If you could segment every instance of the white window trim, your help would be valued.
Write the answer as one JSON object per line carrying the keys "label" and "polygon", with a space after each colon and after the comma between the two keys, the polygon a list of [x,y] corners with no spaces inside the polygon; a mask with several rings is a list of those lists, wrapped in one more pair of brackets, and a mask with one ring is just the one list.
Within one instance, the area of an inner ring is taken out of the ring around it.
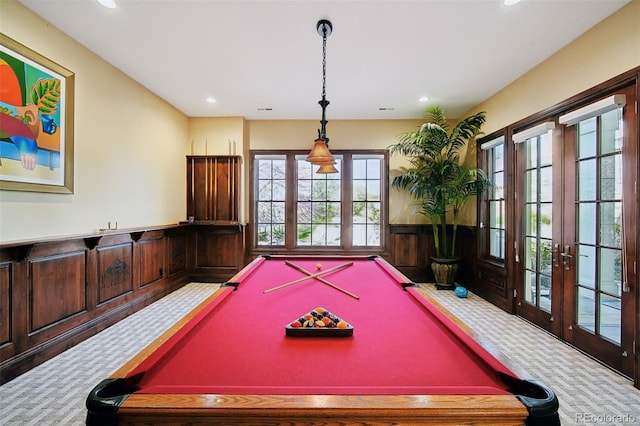
{"label": "white window trim", "polygon": [[585,120],[605,113],[624,106],[626,103],[626,96],[623,94],[616,94],[611,96],[560,116],[559,119],[559,123],[569,126]]}
{"label": "white window trim", "polygon": [[513,134],[512,139],[514,143],[521,143],[532,138],[542,135],[555,128],[555,122],[544,122],[544,123],[537,125],[517,133]]}
{"label": "white window trim", "polygon": [[501,144],[504,144],[505,140],[505,139],[504,135],[503,135],[496,138],[486,142],[482,143],[480,147],[481,150],[489,150]]}

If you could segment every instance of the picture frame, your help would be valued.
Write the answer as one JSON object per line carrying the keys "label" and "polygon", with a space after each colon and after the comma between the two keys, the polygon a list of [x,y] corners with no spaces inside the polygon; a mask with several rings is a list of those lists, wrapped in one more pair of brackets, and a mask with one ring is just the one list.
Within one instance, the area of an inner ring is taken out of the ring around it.
{"label": "picture frame", "polygon": [[52,61],[5,35],[0,32],[0,190],[8,190],[59,193],[73,193],[74,185],[74,90],[75,74],[69,70]]}

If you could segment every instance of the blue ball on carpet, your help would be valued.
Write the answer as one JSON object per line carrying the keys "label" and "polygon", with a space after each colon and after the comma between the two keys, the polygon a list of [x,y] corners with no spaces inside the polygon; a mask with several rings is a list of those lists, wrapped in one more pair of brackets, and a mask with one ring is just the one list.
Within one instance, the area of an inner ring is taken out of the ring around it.
{"label": "blue ball on carpet", "polygon": [[466,288],[464,287],[459,286],[455,288],[455,294],[460,298],[465,298],[468,296],[468,292]]}

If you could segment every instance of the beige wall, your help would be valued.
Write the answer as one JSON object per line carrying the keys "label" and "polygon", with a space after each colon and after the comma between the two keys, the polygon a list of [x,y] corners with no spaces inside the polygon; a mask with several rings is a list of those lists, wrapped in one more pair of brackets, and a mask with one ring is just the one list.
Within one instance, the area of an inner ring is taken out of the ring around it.
{"label": "beige wall", "polygon": [[632,0],[630,3],[597,25],[517,80],[473,109],[470,113],[483,110],[487,112],[487,122],[483,130],[488,134],[552,106],[640,65],[640,0]]}
{"label": "beige wall", "polygon": [[[247,158],[248,149],[309,149],[317,134],[318,121],[247,121],[240,117],[208,118],[188,118],[13,0],[1,0],[0,27],[3,33],[74,72],[76,76],[75,107],[75,193],[70,195],[0,191],[0,241],[6,241],[90,232],[106,226],[107,221],[117,221],[120,228],[176,223],[184,218],[186,208],[184,155],[192,154],[210,154],[238,154]],[[486,110],[488,121],[483,130],[489,133],[556,104],[606,80],[640,65],[640,0],[634,0],[628,5],[470,112]],[[420,120],[360,121],[329,120],[327,131],[333,149],[383,149],[396,142],[398,133],[413,130],[420,124]],[[424,218],[411,214],[411,198],[390,189],[390,223],[422,223]],[[241,220],[248,220],[247,165],[245,160],[242,200],[244,216]],[[391,176],[406,162],[394,156],[391,160]],[[475,224],[474,208],[470,208],[464,215],[463,224]],[[475,156],[473,148],[466,157],[469,163]]]}
{"label": "beige wall", "polygon": [[0,242],[90,232],[106,226],[108,221],[117,222],[119,228],[159,225],[177,222],[184,219],[186,208],[184,155],[188,153],[188,118],[14,0],[1,0],[0,28],[4,34],[75,73],[75,186],[73,194],[55,194],[9,191],[0,191]]}

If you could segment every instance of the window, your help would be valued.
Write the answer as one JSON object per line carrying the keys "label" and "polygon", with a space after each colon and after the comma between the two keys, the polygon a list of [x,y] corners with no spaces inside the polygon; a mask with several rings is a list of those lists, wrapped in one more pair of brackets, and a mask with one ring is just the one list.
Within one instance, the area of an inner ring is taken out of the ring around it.
{"label": "window", "polygon": [[261,244],[268,245],[279,245],[284,244],[285,228],[285,200],[286,185],[285,176],[286,166],[284,156],[264,156],[256,161],[257,165],[257,183],[256,201],[257,207],[256,212],[256,219],[258,240]]}
{"label": "window", "polygon": [[386,219],[386,188],[388,161],[386,151],[355,151],[343,152],[335,151],[337,174],[316,174],[317,167],[305,161],[307,154],[295,151],[255,151],[250,154],[253,166],[252,213],[254,227],[254,247],[258,249],[293,250],[330,249],[342,251],[382,251],[385,239],[384,234]]}
{"label": "window", "polygon": [[484,211],[480,213],[482,218],[481,227],[486,228],[485,235],[485,247],[481,250],[487,257],[502,261],[505,259],[506,236],[505,232],[506,218],[505,189],[505,148],[504,137],[501,136],[481,144],[482,156],[482,162],[487,175],[492,182],[492,186],[486,194],[484,200]]}
{"label": "window", "polygon": [[341,194],[342,160],[340,156],[336,156],[336,164],[334,165],[339,172],[331,174],[320,174],[314,173],[319,167],[305,161],[306,156],[302,155],[295,158],[297,174],[296,183],[296,205],[297,219],[296,246],[341,246]]}
{"label": "window", "polygon": [[352,188],[353,244],[357,246],[380,246],[381,240],[381,207],[382,203],[381,198],[381,178],[382,158],[362,155],[353,157],[352,162],[353,169]]}

